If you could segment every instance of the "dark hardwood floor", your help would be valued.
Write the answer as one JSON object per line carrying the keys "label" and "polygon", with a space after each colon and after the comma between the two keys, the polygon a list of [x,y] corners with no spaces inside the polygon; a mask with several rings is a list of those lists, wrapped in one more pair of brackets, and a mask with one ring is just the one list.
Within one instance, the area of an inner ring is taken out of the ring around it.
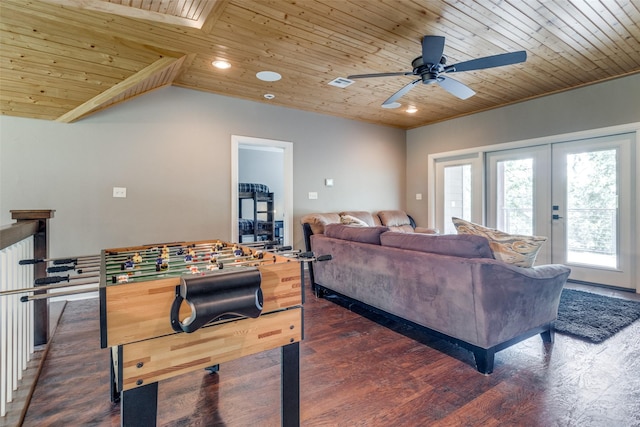
{"label": "dark hardwood floor", "polygon": [[[471,353],[447,343],[385,320],[378,323],[325,299],[318,299],[308,292],[305,304],[305,338],[301,345],[301,418],[303,426],[579,426],[617,427],[640,426],[640,322],[636,322],[605,342],[593,345],[558,333],[554,344],[545,346],[538,335],[496,354],[495,372],[486,377],[474,370]],[[25,419],[24,426],[118,426],[120,421],[119,405],[109,402],[109,350],[100,349],[98,299],[68,302],[59,325]],[[159,426],[277,426],[280,422],[280,350],[274,350],[222,364],[218,375],[200,371],[159,383]],[[639,295],[596,289],[596,291],[640,300]]]}

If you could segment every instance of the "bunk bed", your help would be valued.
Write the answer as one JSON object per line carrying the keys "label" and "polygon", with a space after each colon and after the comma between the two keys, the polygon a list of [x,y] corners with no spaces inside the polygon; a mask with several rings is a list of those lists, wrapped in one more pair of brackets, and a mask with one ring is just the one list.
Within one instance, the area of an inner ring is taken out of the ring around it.
{"label": "bunk bed", "polygon": [[[238,206],[238,212],[239,242],[258,241],[273,241],[275,228],[274,225],[274,195],[267,185],[254,183],[239,183],[238,194],[239,201]],[[248,210],[243,201],[251,200],[251,206]]]}

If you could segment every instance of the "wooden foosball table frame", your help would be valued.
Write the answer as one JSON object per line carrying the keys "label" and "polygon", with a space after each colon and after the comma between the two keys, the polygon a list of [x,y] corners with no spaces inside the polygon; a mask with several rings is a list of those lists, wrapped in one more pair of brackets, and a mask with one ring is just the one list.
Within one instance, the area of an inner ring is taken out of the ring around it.
{"label": "wooden foosball table frame", "polygon": [[[117,254],[148,250],[159,245],[142,246],[102,250],[101,258],[100,313],[101,348],[111,348],[111,399],[121,403],[121,425],[156,426],[158,381],[206,368],[216,371],[219,364],[245,356],[280,347],[282,352],[281,375],[281,410],[283,426],[298,426],[300,418],[299,361],[299,344],[303,337],[303,308],[302,263],[293,258],[266,251],[260,263],[255,264],[261,275],[261,289],[263,297],[262,312],[257,318],[240,318],[215,321],[191,333],[177,332],[172,328],[169,314],[181,281],[181,276],[151,278],[131,283],[114,283],[108,271],[109,259]],[[173,242],[171,246],[206,245],[217,241]],[[180,318],[186,318],[192,313],[187,303],[180,306]],[[255,249],[240,246],[245,253],[256,253]],[[227,264],[224,270],[234,269],[233,264]]]}

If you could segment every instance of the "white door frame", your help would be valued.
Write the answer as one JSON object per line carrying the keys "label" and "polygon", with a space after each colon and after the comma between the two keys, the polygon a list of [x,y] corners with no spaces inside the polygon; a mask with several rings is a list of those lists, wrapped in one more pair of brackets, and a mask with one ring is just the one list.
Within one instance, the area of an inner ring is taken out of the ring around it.
{"label": "white door frame", "polygon": [[231,135],[231,142],[232,147],[231,152],[231,242],[239,242],[238,219],[238,199],[239,167],[238,163],[240,146],[273,147],[282,149],[284,154],[284,191],[283,200],[284,210],[283,214],[284,222],[284,236],[283,245],[290,245],[292,240],[293,202],[293,143],[291,142],[252,137],[236,135]]}

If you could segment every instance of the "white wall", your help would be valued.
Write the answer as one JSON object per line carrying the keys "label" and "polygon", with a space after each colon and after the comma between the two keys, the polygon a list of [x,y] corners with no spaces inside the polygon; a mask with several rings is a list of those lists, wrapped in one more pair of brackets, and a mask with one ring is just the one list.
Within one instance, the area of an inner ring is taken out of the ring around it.
{"label": "white wall", "polygon": [[[463,149],[525,140],[632,123],[640,121],[640,73],[621,78],[480,113],[407,131],[407,210],[414,218],[419,225],[428,225],[428,186],[427,167],[429,155]],[[415,193],[423,193],[422,201],[415,200]]]}
{"label": "white wall", "polygon": [[[56,209],[55,216],[51,221],[51,257],[97,253],[104,248],[169,241],[230,237],[231,134],[294,142],[294,245],[303,247],[299,217],[307,212],[352,209],[372,210],[403,207],[405,200],[405,134],[402,130],[168,86],[71,124],[2,116],[0,120],[0,225],[11,223],[9,209]],[[111,198],[114,185],[127,188],[127,199]],[[326,189],[323,184],[325,177],[335,178],[335,187]],[[319,192],[318,200],[307,200],[309,191]]]}

